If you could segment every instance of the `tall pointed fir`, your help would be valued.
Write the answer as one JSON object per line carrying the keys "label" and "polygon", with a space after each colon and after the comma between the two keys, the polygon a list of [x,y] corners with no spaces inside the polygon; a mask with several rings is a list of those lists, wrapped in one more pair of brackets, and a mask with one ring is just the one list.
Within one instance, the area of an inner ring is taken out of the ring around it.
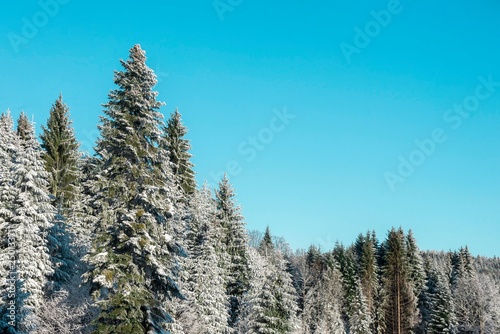
{"label": "tall pointed fir", "polygon": [[333,251],[333,256],[339,266],[340,271],[342,275],[342,284],[344,292],[343,297],[343,315],[349,329],[349,333],[364,334],[370,332],[370,327],[372,324],[372,320],[365,296],[362,289],[360,280],[357,271],[356,253],[355,246],[345,250],[344,246],[337,244]]}
{"label": "tall pointed fir", "polygon": [[225,287],[226,282],[224,269],[221,265],[217,250],[221,246],[219,245],[220,226],[214,224],[215,212],[215,206],[208,188],[205,186],[200,190],[196,192],[192,200],[193,215],[191,223],[189,258],[187,262],[186,270],[189,274],[185,288],[187,301],[182,318],[182,325],[186,333],[195,334],[220,334],[229,333],[228,320],[228,300]]}
{"label": "tall pointed fir", "polygon": [[379,299],[379,279],[378,275],[379,269],[377,261],[377,240],[374,232],[368,232],[364,235],[360,234],[355,242],[354,247],[357,258],[358,275],[360,282],[362,292],[366,299],[366,305],[369,311],[370,316],[372,320],[371,329],[373,333],[377,333],[380,327],[377,319],[379,319],[379,309],[376,307]]}
{"label": "tall pointed fir", "polygon": [[[14,123],[9,110],[0,116],[0,224],[6,224],[5,222],[9,221],[12,216],[12,207],[17,191],[14,185],[13,178],[13,171],[14,155],[19,149],[18,137],[16,135],[14,131]],[[5,275],[1,275],[0,277],[6,277]],[[2,238],[6,237],[2,234]],[[7,225],[3,225],[2,226],[7,227]]]}
{"label": "tall pointed fir", "polygon": [[58,212],[53,228],[49,232],[49,249],[56,269],[54,274],[52,290],[58,290],[63,283],[67,283],[75,270],[75,262],[77,261],[76,250],[72,245],[73,240],[81,246],[89,233],[88,228],[82,225],[83,218],[80,210],[82,199],[80,183],[81,173],[78,166],[80,157],[79,148],[69,116],[69,109],[60,95],[51,108],[46,127],[42,125],[41,146],[44,151],[43,156],[45,167],[50,176],[49,181],[49,190],[53,198],[53,203]]}
{"label": "tall pointed fir", "polygon": [[419,319],[417,305],[417,299],[411,279],[410,267],[408,261],[406,244],[404,231],[400,228],[397,230],[393,228],[389,233],[387,239],[384,244],[384,259],[385,265],[383,269],[383,274],[382,281],[384,293],[384,299],[386,326],[386,334],[406,334],[413,333]]}
{"label": "tall pointed fir", "polygon": [[177,249],[172,239],[170,221],[172,207],[171,202],[173,176],[166,158],[168,153],[159,145],[161,138],[162,114],[158,111],[162,104],[156,100],[157,93],[151,89],[158,82],[152,70],[147,66],[145,53],[138,44],[130,50],[130,60],[120,62],[125,70],[115,72],[115,84],[119,87],[110,93],[99,128],[101,136],[97,144],[96,151],[103,164],[101,173],[98,177],[97,184],[100,191],[97,200],[102,209],[99,230],[87,260],[92,267],[85,277],[94,283],[94,294],[101,312],[96,320],[96,333],[167,333],[165,328],[172,319],[167,310],[172,298],[182,297],[175,281],[175,253]]}
{"label": "tall pointed fir", "polygon": [[225,175],[215,193],[217,210],[216,215],[218,222],[222,228],[222,236],[225,252],[228,257],[229,267],[226,269],[229,274],[226,286],[227,293],[230,298],[230,318],[229,323],[231,327],[235,326],[238,320],[240,309],[240,302],[243,295],[249,289],[248,236],[240,209],[236,204],[234,199],[235,195],[233,190],[226,175]]}
{"label": "tall pointed fir", "polygon": [[[10,208],[12,212],[8,220],[2,223],[2,236],[8,230],[6,244],[4,241],[2,254],[9,254],[9,273],[7,282],[12,292],[7,295],[7,300],[4,299],[4,305],[14,306],[15,319],[7,317],[5,312],[2,318],[2,327],[6,330],[13,327],[20,333],[35,332],[40,325],[39,311],[44,303],[44,292],[47,282],[47,278],[53,271],[47,246],[46,233],[52,226],[52,220],[55,213],[50,201],[48,190],[48,175],[45,170],[40,148],[34,133],[34,128],[24,113],[21,113],[18,123],[18,134],[19,146],[13,156],[12,175],[13,186],[16,190],[16,196]],[[5,267],[5,258],[2,257],[2,267]],[[14,322],[4,322],[8,319]]]}
{"label": "tall pointed fir", "polygon": [[409,273],[409,278],[413,288],[415,296],[418,298],[422,292],[423,288],[424,288],[426,275],[424,270],[423,261],[421,254],[416,241],[413,234],[412,230],[409,230],[405,240],[406,244],[406,249]]}
{"label": "tall pointed fir", "polygon": [[[14,225],[12,223],[14,204],[18,191],[14,184],[14,154],[19,151],[19,140],[14,131],[14,123],[9,110],[0,116],[0,279],[1,297],[0,316],[0,332],[4,332],[11,322],[11,327],[14,327],[18,318],[9,315],[11,310],[15,312],[16,308],[20,306],[13,297],[16,292],[16,256],[15,249],[16,236],[13,232]],[[14,302],[12,307],[10,302]]]}
{"label": "tall pointed fir", "polygon": [[55,199],[55,206],[63,208],[63,214],[75,199],[80,191],[79,187],[79,181],[81,177],[78,166],[80,156],[79,151],[79,145],[76,139],[69,116],[69,109],[63,101],[62,94],[59,97],[51,108],[47,126],[42,126],[43,132],[40,137],[42,142],[41,146],[45,151],[43,155],[46,168],[50,175],[50,183],[49,188],[52,195]]}
{"label": "tall pointed fir", "polygon": [[[315,279],[306,279],[306,283],[302,314],[302,332],[305,334],[319,334],[323,333],[340,334],[345,334],[345,326],[342,320],[342,316],[341,312],[343,293],[342,288],[341,275],[337,267],[337,263],[333,260],[328,265],[325,258],[319,254],[317,248],[311,247],[307,253],[308,261],[308,266],[314,273]],[[318,262],[320,261],[322,269],[318,270]],[[311,255],[316,259],[311,262]]]}
{"label": "tall pointed fir", "polygon": [[291,275],[287,271],[286,262],[281,252],[269,246],[264,246],[259,248],[266,251],[259,255],[264,258],[263,272],[260,281],[253,280],[246,305],[245,316],[242,320],[245,329],[239,331],[244,334],[256,334],[260,333],[277,334],[286,334],[293,333],[297,330],[298,322],[296,315],[298,309],[296,299],[296,292],[293,286]]}
{"label": "tall pointed fir", "polygon": [[193,168],[194,166],[190,160],[192,156],[189,152],[191,148],[190,141],[184,138],[187,133],[187,128],[183,125],[180,112],[176,109],[174,113],[171,114],[166,126],[164,129],[164,142],[165,148],[168,152],[169,159],[172,165],[172,169],[176,183],[186,196],[187,195],[191,194],[196,190],[196,185]]}
{"label": "tall pointed fir", "polygon": [[444,333],[453,334],[457,332],[457,326],[452,295],[449,283],[444,274],[440,272],[437,268],[432,268],[429,273],[424,292],[424,299],[426,303],[428,315],[426,317],[425,331],[429,334],[439,334]]}

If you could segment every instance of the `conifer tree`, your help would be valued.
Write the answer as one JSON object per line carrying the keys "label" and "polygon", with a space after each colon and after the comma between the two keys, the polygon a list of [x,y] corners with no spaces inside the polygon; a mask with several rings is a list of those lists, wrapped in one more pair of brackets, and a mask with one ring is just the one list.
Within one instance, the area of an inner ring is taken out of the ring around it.
{"label": "conifer tree", "polygon": [[171,298],[181,297],[175,278],[175,243],[170,233],[169,218],[172,214],[173,176],[166,160],[167,152],[160,146],[161,136],[162,114],[158,111],[162,104],[156,100],[157,92],[151,90],[157,81],[153,71],[147,67],[145,53],[138,44],[130,50],[130,60],[120,62],[125,70],[115,73],[116,90],[111,91],[104,112],[106,116],[101,118],[102,123],[99,127],[101,134],[96,150],[102,162],[102,172],[98,177],[97,184],[99,196],[96,200],[101,209],[98,234],[86,259],[92,267],[85,277],[95,284],[94,295],[101,310],[96,322],[96,333],[166,333],[166,324],[173,321],[167,310]]}
{"label": "conifer tree", "polygon": [[474,275],[473,259],[469,251],[467,246],[465,247],[461,247],[458,252],[454,252],[451,257],[451,263],[452,267],[451,280],[454,285],[458,280],[463,278],[468,279],[473,277]]}
{"label": "conifer tree", "polygon": [[[8,295],[8,300],[4,300],[5,305],[15,305],[16,314],[15,325],[3,322],[2,327],[14,328],[21,333],[36,331],[40,324],[39,311],[44,303],[44,290],[46,286],[48,277],[53,271],[47,246],[46,233],[52,226],[52,221],[55,212],[50,202],[48,190],[48,175],[44,168],[39,145],[35,137],[33,125],[29,121],[24,113],[21,113],[18,121],[19,145],[13,155],[12,174],[11,173],[13,185],[16,190],[14,201],[10,205],[11,215],[1,224],[2,236],[7,237],[8,241],[3,243],[2,255],[9,254],[9,258],[2,257],[2,268],[6,267],[5,260],[10,260],[9,271],[15,275],[9,275],[9,284],[13,289],[13,293]],[[6,320],[5,315],[2,320]]]}
{"label": "conifer tree", "polygon": [[[13,166],[14,162],[14,155],[19,149],[18,143],[19,141],[14,131],[14,126],[12,117],[9,110],[0,116],[0,224],[10,220],[12,216],[12,206],[14,202],[17,190],[14,186]],[[3,275],[0,277],[7,277]]]}
{"label": "conifer tree", "polygon": [[15,299],[13,298],[18,285],[15,279],[16,262],[15,244],[17,240],[16,236],[12,230],[14,226],[11,222],[14,214],[14,202],[18,194],[18,190],[14,184],[14,154],[19,151],[19,140],[14,130],[13,120],[9,111],[5,112],[0,115],[0,284],[1,292],[0,296],[1,300],[0,313],[0,331],[5,331],[10,327],[14,327],[19,318],[9,313],[12,309],[15,313],[16,307],[21,307],[19,298]]}
{"label": "conifer tree", "polygon": [[190,160],[192,156],[189,152],[191,148],[190,142],[183,137],[187,134],[187,128],[183,125],[180,112],[176,109],[174,113],[171,114],[164,131],[164,142],[165,148],[168,152],[169,159],[172,165],[172,169],[175,179],[176,184],[181,188],[184,193],[188,195],[193,193],[196,189],[196,185],[193,168],[194,166]]}
{"label": "conifer tree", "polygon": [[217,210],[216,215],[218,222],[222,228],[222,238],[225,251],[227,255],[229,266],[226,270],[229,274],[226,287],[228,296],[230,297],[230,326],[234,327],[238,320],[240,309],[240,302],[243,295],[249,288],[248,238],[248,236],[240,209],[236,204],[234,199],[235,195],[233,190],[226,175],[225,175],[215,193]]}
{"label": "conifer tree", "polygon": [[186,270],[189,274],[186,289],[187,306],[184,310],[182,320],[184,330],[191,334],[218,334],[229,333],[228,320],[229,315],[228,308],[228,300],[225,289],[226,275],[220,264],[216,249],[218,245],[218,236],[220,232],[220,227],[214,224],[215,212],[215,206],[210,195],[210,190],[206,186],[194,194],[192,204],[194,216],[190,225],[193,229],[192,241],[190,247],[190,259],[187,263]]}
{"label": "conifer tree", "polygon": [[397,230],[393,228],[389,233],[386,241],[384,245],[384,259],[385,265],[383,269],[383,281],[386,327],[387,334],[404,334],[413,333],[415,327],[418,322],[417,298],[416,298],[410,276],[410,267],[408,262],[407,251],[405,241],[405,234],[401,228]]}
{"label": "conifer tree", "polygon": [[343,294],[341,278],[341,274],[338,269],[335,260],[328,259],[321,255],[317,247],[311,246],[306,254],[308,267],[311,273],[305,277],[304,288],[305,291],[303,299],[302,320],[302,330],[304,334],[314,334],[326,333],[345,334],[345,326],[342,320],[341,310]]}
{"label": "conifer tree", "polygon": [[50,175],[50,184],[49,188],[51,193],[55,199],[55,207],[61,206],[64,214],[71,205],[77,198],[80,191],[79,186],[79,182],[81,178],[78,166],[80,156],[79,151],[79,145],[76,139],[69,116],[69,109],[60,95],[50,110],[50,115],[47,123],[47,127],[42,126],[43,132],[40,137],[42,142],[41,147],[46,151],[43,155],[45,162],[45,166]]}
{"label": "conifer tree", "polygon": [[409,268],[409,278],[411,283],[413,287],[415,296],[419,297],[424,287],[425,283],[425,273],[423,265],[423,259],[421,255],[412,231],[411,229],[406,236],[406,249],[407,259]]}
{"label": "conifer tree", "polygon": [[457,327],[451,290],[448,281],[443,274],[436,269],[432,268],[428,277],[426,293],[430,302],[428,306],[428,321],[426,325],[426,333],[431,334],[451,333],[456,333]]}
{"label": "conifer tree", "polygon": [[270,231],[270,230],[269,226],[267,226],[263,237],[259,246],[259,250],[260,254],[264,256],[268,256],[270,253],[271,255],[274,250],[274,245]]}
{"label": "conifer tree", "polygon": [[55,291],[60,289],[63,283],[67,283],[75,273],[75,267],[77,259],[76,250],[72,242],[80,244],[89,232],[83,224],[84,219],[79,209],[82,204],[82,190],[80,186],[81,174],[78,166],[80,157],[79,148],[69,116],[69,109],[60,95],[51,108],[47,126],[42,126],[41,146],[44,150],[43,156],[46,170],[49,174],[49,190],[53,199],[53,204],[58,212],[53,227],[49,230],[48,239],[48,245],[55,269],[50,290]]}
{"label": "conifer tree", "polygon": [[24,112],[21,112],[21,114],[17,122],[17,134],[20,139],[24,141],[29,140],[32,135],[32,130],[33,132],[32,126],[28,118]]}
{"label": "conifer tree", "polygon": [[377,319],[379,318],[377,306],[379,295],[379,279],[378,275],[379,269],[377,261],[377,240],[374,232],[368,232],[364,235],[360,234],[357,239],[354,246],[357,255],[358,271],[358,275],[362,292],[366,300],[366,305],[369,311],[370,317],[372,321],[371,326],[372,332],[377,332],[378,323]]}
{"label": "conifer tree", "polygon": [[349,333],[354,334],[370,334],[372,333],[370,328],[372,324],[372,320],[366,299],[361,288],[360,282],[357,283],[354,289],[354,293],[353,298],[349,301],[350,303],[348,310],[349,320]]}
{"label": "conifer tree", "polygon": [[254,281],[250,293],[245,320],[246,330],[241,333],[255,334],[259,333],[282,334],[293,333],[297,328],[298,321],[296,317],[297,307],[295,290],[293,286],[291,276],[287,271],[286,261],[281,253],[273,248],[266,248],[267,255],[263,255],[265,262],[261,282]]}

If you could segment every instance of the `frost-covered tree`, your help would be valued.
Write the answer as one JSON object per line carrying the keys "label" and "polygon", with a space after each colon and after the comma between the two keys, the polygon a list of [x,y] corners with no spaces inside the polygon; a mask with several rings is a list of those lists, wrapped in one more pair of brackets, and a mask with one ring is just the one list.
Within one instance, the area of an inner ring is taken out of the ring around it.
{"label": "frost-covered tree", "polygon": [[432,268],[429,273],[424,294],[425,294],[428,302],[426,310],[428,314],[426,318],[425,332],[429,334],[456,333],[456,329],[457,327],[451,290],[448,279],[437,269]]}
{"label": "frost-covered tree", "polygon": [[258,248],[260,253],[264,256],[268,256],[268,254],[272,254],[274,250],[274,245],[271,234],[269,226],[267,226],[263,237]]}
{"label": "frost-covered tree", "polygon": [[345,334],[345,326],[342,320],[342,315],[341,311],[343,294],[342,288],[341,275],[336,267],[335,263],[323,270],[317,280],[310,284],[304,297],[302,316],[302,330],[304,334],[319,334],[324,333],[341,334]]}
{"label": "frost-covered tree", "polygon": [[[40,147],[35,137],[33,125],[29,121],[23,112],[18,119],[19,146],[13,156],[12,171],[12,181],[16,192],[14,200],[10,207],[11,213],[7,220],[2,222],[2,237],[8,237],[2,248],[2,268],[6,266],[6,260],[10,261],[8,279],[5,283],[13,289],[11,293],[4,295],[4,305],[15,305],[16,319],[9,319],[15,321],[15,327],[6,322],[5,312],[9,310],[4,308],[2,320],[3,320],[2,328],[14,327],[20,333],[34,332],[40,325],[39,311],[44,303],[44,290],[46,286],[48,276],[53,273],[46,237],[48,231],[52,226],[52,221],[55,211],[51,204],[48,189],[48,175],[44,168]],[[8,258],[3,257],[8,254]]]}
{"label": "frost-covered tree", "polygon": [[342,307],[343,313],[343,317],[348,325],[349,332],[356,333],[365,333],[370,330],[372,323],[370,312],[366,298],[363,292],[357,270],[357,267],[360,267],[356,260],[356,245],[347,249],[342,244],[337,244],[332,252],[333,257],[338,264],[342,279],[343,295],[343,303]]}
{"label": "frost-covered tree", "polygon": [[261,275],[257,275],[252,281],[251,289],[245,303],[244,314],[239,333],[258,334],[256,333],[282,334],[293,333],[297,330],[298,322],[296,315],[298,309],[296,301],[296,295],[291,276],[287,271],[286,261],[280,252],[274,250],[266,256],[259,255],[265,258],[261,270]]}
{"label": "frost-covered tree", "polygon": [[96,182],[99,192],[96,201],[100,207],[99,228],[90,253],[86,258],[92,267],[85,277],[95,283],[94,295],[101,310],[96,322],[96,333],[166,333],[165,325],[173,320],[167,312],[171,298],[181,297],[175,278],[175,253],[178,249],[172,237],[169,218],[172,214],[173,175],[166,159],[168,153],[160,146],[161,138],[162,114],[158,111],[162,104],[156,100],[157,93],[151,89],[158,82],[153,72],[146,64],[145,52],[136,44],[130,51],[130,60],[120,62],[125,69],[115,73],[115,84],[119,87],[110,93],[99,128],[101,135],[95,150],[102,162],[101,172]]}
{"label": "frost-covered tree", "polygon": [[240,212],[240,208],[236,204],[234,191],[229,182],[226,174],[215,191],[216,203],[216,215],[218,223],[222,229],[221,234],[224,247],[224,251],[227,255],[228,261],[228,268],[225,268],[229,274],[226,287],[228,296],[230,297],[230,326],[235,326],[238,320],[240,309],[240,301],[243,295],[249,288],[248,237],[243,218]]}
{"label": "frost-covered tree", "polygon": [[69,109],[60,95],[59,97],[51,108],[47,126],[42,126],[43,133],[41,135],[41,146],[45,151],[43,155],[46,169],[49,172],[50,178],[49,190],[55,199],[55,207],[61,206],[64,214],[74,201],[78,199],[78,194],[80,193],[79,182],[81,178],[78,166],[80,156],[79,149],[79,145],[76,139],[69,116]]}
{"label": "frost-covered tree", "polygon": [[210,191],[207,187],[203,187],[200,191],[196,192],[192,201],[193,217],[190,225],[193,229],[189,255],[186,268],[189,276],[185,285],[185,293],[187,300],[181,320],[184,330],[191,334],[218,334],[229,333],[228,321],[229,313],[229,301],[225,290],[226,276],[225,269],[219,264],[220,260],[216,250],[219,246],[218,237],[220,233],[220,226],[214,224],[215,214],[215,204],[211,198]]}
{"label": "frost-covered tree", "polygon": [[467,245],[466,247],[462,247],[451,255],[451,262],[452,268],[451,279],[452,283],[456,283],[459,280],[463,278],[467,279],[474,277],[474,262],[472,257],[469,251]]}
{"label": "frost-covered tree", "polygon": [[411,280],[410,266],[408,260],[404,231],[400,228],[397,230],[393,228],[389,233],[387,239],[383,245],[384,251],[384,264],[382,281],[383,287],[383,301],[386,323],[386,330],[388,334],[408,334],[413,332],[419,319],[417,305],[417,298],[414,292],[414,286]]}
{"label": "frost-covered tree", "polygon": [[409,230],[405,240],[406,244],[406,253],[409,270],[409,279],[413,287],[415,296],[420,296],[425,284],[425,273],[423,263],[423,259],[413,234],[412,230]]}
{"label": "frost-covered tree", "polygon": [[349,334],[371,334],[372,332],[370,328],[372,324],[372,320],[366,299],[361,288],[361,284],[358,282],[355,287],[353,298],[349,302],[348,312],[349,318]]}
{"label": "frost-covered tree", "polygon": [[[13,294],[15,294],[18,285],[15,279],[15,272],[16,268],[15,263],[16,258],[15,247],[16,237],[11,229],[15,226],[10,223],[14,214],[14,204],[19,190],[15,187],[14,172],[14,154],[19,151],[19,140],[14,131],[14,123],[9,110],[0,116],[0,280],[1,293],[0,322],[0,329],[4,330],[9,327],[13,327],[19,318],[8,314],[11,310],[15,311],[16,307],[21,306],[19,299],[15,300]],[[10,305],[9,302],[13,302],[13,306]],[[8,326],[10,321],[12,326]]]}
{"label": "frost-covered tree", "polygon": [[172,169],[175,179],[176,184],[180,187],[185,194],[192,194],[196,188],[195,174],[193,170],[194,166],[190,160],[192,156],[189,152],[191,148],[190,141],[184,138],[187,133],[187,128],[183,125],[180,112],[176,109],[174,113],[171,114],[164,131],[164,142],[165,148],[168,152],[169,159],[172,165]]}
{"label": "frost-covered tree", "polygon": [[472,333],[491,334],[500,332],[500,290],[498,285],[494,283],[490,277],[480,274],[473,274],[473,277],[461,277],[455,284],[453,291],[453,300],[458,328],[458,333]]}
{"label": "frost-covered tree", "polygon": [[[14,155],[19,149],[19,140],[14,131],[14,123],[10,111],[0,114],[0,224],[3,224],[10,220],[12,216],[13,205],[17,192],[17,190],[14,185],[13,167],[14,161]],[[3,227],[2,237],[4,240],[8,225],[2,225]],[[1,275],[1,277],[6,277],[5,275]]]}
{"label": "frost-covered tree", "polygon": [[378,275],[379,269],[377,258],[377,251],[378,243],[375,232],[368,232],[364,235],[360,234],[354,244],[354,247],[357,259],[357,273],[361,287],[362,293],[366,299],[366,305],[369,311],[370,317],[372,321],[371,326],[371,330],[376,333],[379,326],[378,320],[380,311],[377,307],[377,303],[379,298],[379,279]]}

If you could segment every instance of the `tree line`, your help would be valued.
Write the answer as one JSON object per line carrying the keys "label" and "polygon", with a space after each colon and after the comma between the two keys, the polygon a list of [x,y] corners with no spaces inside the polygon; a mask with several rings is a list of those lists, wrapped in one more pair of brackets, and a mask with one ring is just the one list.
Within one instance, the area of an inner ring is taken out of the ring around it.
{"label": "tree line", "polygon": [[336,244],[334,249],[324,251],[313,245],[307,250],[292,251],[284,239],[273,236],[269,228],[263,233],[247,230],[230,181],[225,176],[214,190],[205,185],[197,186],[187,133],[179,111],[175,110],[165,122],[160,110],[163,105],[153,88],[157,82],[155,74],[146,64],[145,52],[136,44],[114,76],[115,89],[110,91],[98,129],[100,133],[93,156],[81,154],[67,107],[61,95],[54,103],[38,141],[34,126],[23,112],[15,125],[9,110],[0,116],[0,333],[151,333],[192,334],[267,333],[323,334],[500,333],[500,261],[496,258],[473,257],[467,247],[451,252],[421,251],[411,231],[393,228],[381,242],[374,232],[361,233],[352,245]]}

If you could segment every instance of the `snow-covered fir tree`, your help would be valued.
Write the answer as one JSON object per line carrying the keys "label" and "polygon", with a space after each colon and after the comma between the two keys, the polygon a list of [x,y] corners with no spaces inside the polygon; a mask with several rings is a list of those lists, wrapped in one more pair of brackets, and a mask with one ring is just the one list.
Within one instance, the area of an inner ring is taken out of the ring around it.
{"label": "snow-covered fir tree", "polygon": [[192,155],[188,152],[191,148],[190,141],[184,138],[187,133],[187,129],[182,122],[181,115],[177,109],[171,114],[164,131],[164,142],[165,148],[168,152],[169,159],[172,165],[172,169],[175,179],[176,184],[180,187],[185,194],[192,194],[196,188],[195,174],[193,170],[194,166],[191,161]]}
{"label": "snow-covered fir tree", "polygon": [[[324,333],[341,334],[345,334],[345,324],[343,323],[341,310],[343,294],[341,276],[336,263],[333,261],[323,268],[317,278],[309,284],[307,291],[304,297],[302,315],[302,333],[307,334],[320,334]],[[307,255],[311,256],[311,247]],[[325,258],[321,261],[326,264]]]}
{"label": "snow-covered fir tree", "polygon": [[[4,305],[14,305],[16,318],[11,320],[4,312],[8,310],[4,307],[1,326],[6,330],[14,329],[19,333],[30,333],[36,331],[40,324],[39,312],[44,303],[44,290],[47,284],[48,278],[53,272],[46,237],[48,231],[53,226],[52,222],[55,212],[50,200],[48,189],[48,175],[44,167],[39,144],[35,137],[34,128],[25,114],[21,113],[18,122],[18,135],[19,145],[13,155],[12,174],[12,182],[17,191],[14,200],[9,209],[12,210],[10,217],[2,223],[2,236],[7,236],[7,242],[2,245],[2,267],[6,268],[4,254],[9,254],[9,272],[7,284],[13,289],[11,293],[4,295]],[[8,319],[14,322],[9,324]]]}
{"label": "snow-covered fir tree", "polygon": [[416,241],[413,234],[412,230],[409,230],[405,240],[406,244],[406,253],[409,270],[409,279],[413,287],[415,296],[418,298],[423,290],[425,283],[425,274],[422,257]]}
{"label": "snow-covered fir tree", "polygon": [[185,295],[187,300],[181,320],[186,333],[195,334],[222,334],[231,332],[228,325],[229,311],[229,302],[225,287],[226,279],[225,268],[221,266],[220,259],[216,250],[219,246],[220,227],[215,222],[215,204],[211,197],[210,189],[205,186],[200,190],[196,192],[191,202],[193,216],[190,225],[192,229],[189,251],[189,260],[185,269],[189,275],[185,289]]}
{"label": "snow-covered fir tree", "polygon": [[392,228],[389,232],[387,239],[383,245],[384,253],[383,263],[384,262],[382,282],[383,286],[383,301],[386,323],[386,329],[388,334],[408,334],[413,332],[419,320],[417,295],[415,297],[415,289],[411,279],[411,270],[408,259],[404,232],[401,228],[397,229]]}
{"label": "snow-covered fir tree", "polygon": [[380,317],[380,311],[378,307],[380,286],[378,277],[379,269],[377,258],[377,252],[378,242],[374,231],[372,232],[368,232],[364,235],[360,234],[356,240],[354,245],[354,249],[356,254],[358,266],[357,273],[360,283],[363,296],[366,298],[366,305],[368,309],[371,320],[371,331],[375,333],[379,331],[380,324],[378,320]]}
{"label": "snow-covered fir tree", "polygon": [[69,116],[69,109],[60,95],[51,108],[46,127],[42,125],[41,146],[44,150],[43,157],[46,169],[49,174],[49,190],[52,196],[53,203],[58,212],[53,226],[48,232],[48,245],[55,269],[51,284],[51,291],[59,290],[63,284],[68,282],[75,273],[77,258],[76,250],[73,243],[82,244],[85,237],[89,233],[82,224],[84,220],[78,209],[82,204],[82,190],[80,186],[81,174],[79,167],[79,161],[80,157],[79,148]]}
{"label": "snow-covered fir tree", "polygon": [[42,126],[43,133],[40,135],[41,141],[41,146],[44,150],[43,157],[45,161],[45,166],[50,176],[49,185],[49,189],[54,199],[56,207],[62,206],[62,214],[66,214],[66,210],[77,200],[81,191],[79,187],[79,182],[81,178],[78,166],[80,157],[79,148],[69,116],[69,109],[63,101],[62,94],[59,97],[51,108],[46,127]]}
{"label": "snow-covered fir tree", "polygon": [[[21,320],[15,314],[16,305],[12,306],[8,304],[11,301],[16,302],[13,295],[16,291],[17,286],[16,281],[16,260],[15,247],[16,237],[11,230],[13,226],[11,222],[14,212],[14,202],[19,191],[15,186],[14,173],[14,154],[19,151],[19,140],[14,131],[14,123],[10,111],[0,114],[0,248],[0,286],[2,290],[0,295],[1,301],[0,316],[0,327],[4,331],[10,327],[14,327],[16,321]],[[14,312],[14,315],[9,315],[10,310]],[[11,321],[11,326],[7,325]]]}
{"label": "snow-covered fir tree", "polygon": [[240,209],[236,204],[234,191],[229,182],[226,174],[219,184],[219,188],[215,191],[216,207],[217,211],[216,214],[217,220],[222,229],[221,233],[224,247],[223,252],[227,255],[228,261],[228,268],[226,268],[229,275],[226,285],[227,294],[230,298],[230,326],[235,326],[238,320],[240,309],[240,301],[243,295],[249,288],[248,235]]}
{"label": "snow-covered fir tree", "polygon": [[[241,333],[255,334],[259,333],[280,334],[294,333],[298,328],[298,320],[296,316],[298,309],[296,299],[296,292],[293,286],[291,276],[287,270],[286,261],[280,251],[274,249],[266,246],[259,249],[265,249],[265,253],[260,253],[264,260],[261,276],[257,275],[252,282],[251,289],[246,303],[244,312],[245,316],[242,320],[242,328],[246,328]],[[255,281],[255,278],[260,278],[260,281]]]}
{"label": "snow-covered fir tree", "polygon": [[[4,224],[12,219],[13,209],[13,204],[18,191],[14,184],[13,166],[14,162],[14,155],[19,149],[19,140],[14,131],[14,123],[10,111],[0,114],[0,223]],[[1,235],[3,240],[5,237],[6,229],[9,225],[2,225],[4,229],[4,234]],[[1,275],[1,277],[6,277],[5,275]]]}
{"label": "snow-covered fir tree", "polygon": [[156,100],[157,92],[151,90],[157,81],[153,71],[147,67],[145,53],[138,44],[130,50],[130,60],[121,61],[124,71],[115,72],[115,84],[119,87],[110,93],[99,128],[101,135],[96,148],[97,153],[102,162],[102,171],[96,183],[99,189],[97,201],[102,209],[98,232],[87,260],[92,267],[85,277],[95,284],[94,296],[101,311],[96,321],[96,333],[166,333],[166,325],[173,320],[167,311],[172,298],[181,297],[175,278],[175,242],[167,231],[171,231],[169,218],[172,214],[173,177],[167,158],[167,153],[160,145],[161,138],[162,114],[158,111],[162,104]]}
{"label": "snow-covered fir tree", "polygon": [[340,277],[340,273],[334,269],[328,269],[324,274],[324,275],[318,289],[321,293],[319,301],[319,305],[321,310],[319,319],[317,321],[317,325],[315,333],[320,334],[320,333],[341,334],[345,334],[345,325],[342,320],[341,309],[341,300],[342,294]]}
{"label": "snow-covered fir tree", "polygon": [[454,307],[449,281],[443,273],[436,268],[431,268],[428,275],[426,287],[424,291],[425,298],[428,302],[427,309],[428,314],[426,318],[425,332],[429,334],[448,333],[452,334],[456,333],[457,329]]}

